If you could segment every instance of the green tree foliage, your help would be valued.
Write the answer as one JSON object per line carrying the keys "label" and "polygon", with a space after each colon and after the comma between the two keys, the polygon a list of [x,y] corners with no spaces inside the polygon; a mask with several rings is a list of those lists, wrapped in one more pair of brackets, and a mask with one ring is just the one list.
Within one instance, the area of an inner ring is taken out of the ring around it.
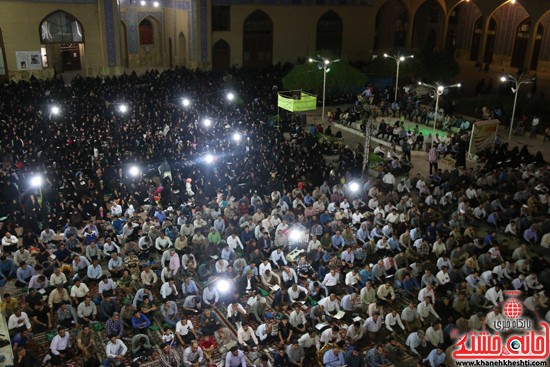
{"label": "green tree foliage", "polygon": [[[297,64],[282,80],[284,89],[289,90],[300,89],[322,93],[323,83],[323,68],[319,69],[318,64],[314,62],[306,62],[301,64]],[[334,92],[344,92],[359,89],[365,84],[366,76],[360,71],[353,67],[345,60],[330,64],[330,70],[327,74],[327,79],[326,83],[327,91]],[[332,60],[335,58],[329,58]]]}
{"label": "green tree foliage", "polygon": [[[400,64],[400,80],[410,79],[431,82],[449,83],[454,81],[459,72],[459,67],[452,54],[445,51],[440,52],[430,51],[423,51],[415,54],[413,59],[407,59]],[[393,59],[380,56],[366,66],[366,74],[374,76],[394,76],[396,71],[396,63]],[[410,53],[403,52],[404,56]]]}

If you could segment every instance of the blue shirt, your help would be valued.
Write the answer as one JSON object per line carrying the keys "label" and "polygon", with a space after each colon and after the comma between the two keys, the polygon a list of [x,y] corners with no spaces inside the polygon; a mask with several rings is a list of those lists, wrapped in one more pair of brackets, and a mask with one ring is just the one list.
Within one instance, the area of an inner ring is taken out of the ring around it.
{"label": "blue shirt", "polygon": [[[132,322],[132,327],[135,329],[139,328],[140,329],[146,328],[150,326],[151,324],[151,322],[148,317],[143,314],[142,313],[138,319],[136,316],[133,316],[131,320]],[[142,324],[145,323],[145,326],[142,327],[141,324]]]}
{"label": "blue shirt", "polygon": [[438,354],[436,349],[438,348],[434,349],[429,353],[428,357],[423,360],[424,362],[428,361],[429,362],[431,367],[436,367],[444,363],[446,357],[445,353]]}
{"label": "blue shirt", "polygon": [[182,283],[182,294],[183,294],[191,293],[198,294],[198,290],[195,281],[190,279],[188,284],[187,286],[185,282]]}
{"label": "blue shirt", "polygon": [[164,211],[159,212],[158,210],[156,213],[155,211],[154,217],[158,219],[159,223],[161,224],[165,221],[166,217],[166,215]]}
{"label": "blue shirt", "polygon": [[337,250],[344,246],[345,242],[342,236],[341,235],[337,236],[338,235],[333,235],[331,239],[332,246]]}
{"label": "blue shirt", "polygon": [[404,290],[408,292],[413,293],[418,290],[420,288],[417,280],[413,277],[411,277],[409,281],[405,278],[404,277],[402,284]]}
{"label": "blue shirt", "polygon": [[382,364],[389,365],[390,363],[387,359],[376,350],[376,348],[371,348],[367,353],[367,365],[370,367],[380,367]]}
{"label": "blue shirt", "polygon": [[28,283],[24,280],[31,278],[35,273],[34,269],[31,266],[27,265],[26,269],[19,267],[16,272],[17,279],[22,283]]}
{"label": "blue shirt", "polygon": [[368,281],[374,282],[375,280],[372,270],[367,271],[366,269],[362,269],[359,273],[360,276],[363,283],[365,283]]}
{"label": "blue shirt", "polygon": [[332,349],[331,349],[326,352],[325,353],[323,357],[323,363],[325,367],[337,367],[344,366],[345,364],[344,355],[340,350],[337,355],[334,355],[334,353]]}
{"label": "blue shirt", "polygon": [[322,225],[326,225],[328,223],[332,221],[332,218],[330,214],[328,214],[322,213],[320,216],[320,222]]}

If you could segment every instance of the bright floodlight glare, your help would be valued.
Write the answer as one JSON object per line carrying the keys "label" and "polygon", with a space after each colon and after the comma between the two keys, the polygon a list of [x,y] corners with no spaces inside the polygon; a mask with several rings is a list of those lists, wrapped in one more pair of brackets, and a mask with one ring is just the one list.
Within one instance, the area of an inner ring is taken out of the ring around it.
{"label": "bright floodlight glare", "polygon": [[219,279],[215,284],[216,289],[220,292],[223,293],[225,293],[229,291],[230,289],[230,284],[228,280],[224,279]]}
{"label": "bright floodlight glare", "polygon": [[208,119],[210,118],[205,118],[203,121],[204,126],[209,127],[212,125],[212,120]]}
{"label": "bright floodlight glare", "polygon": [[43,180],[42,176],[38,175],[31,177],[30,183],[32,187],[38,187],[42,186],[43,182]]}
{"label": "bright floodlight glare", "polygon": [[120,113],[126,113],[128,110],[128,106],[126,104],[122,104],[118,106],[120,107],[118,108]]}
{"label": "bright floodlight glare", "polygon": [[303,236],[303,232],[301,230],[297,229],[292,229],[289,234],[289,240],[293,242],[300,242]]}
{"label": "bright floodlight glare", "polygon": [[389,54],[385,53],[382,55],[386,58],[389,56],[387,55]]}
{"label": "bright floodlight glare", "polygon": [[146,5],[146,1],[143,0],[140,2],[141,6],[145,6]]}
{"label": "bright floodlight glare", "polygon": [[442,92],[444,89],[444,87],[442,86],[438,86],[437,89],[438,91]]}
{"label": "bright floodlight glare", "polygon": [[405,59],[405,57],[401,56],[400,59],[400,61],[404,61]]}
{"label": "bright floodlight glare", "polygon": [[190,100],[187,98],[183,98],[182,103],[184,107],[188,107],[190,104]]}
{"label": "bright floodlight glare", "polygon": [[54,115],[58,115],[60,112],[60,108],[57,106],[52,106],[51,109],[51,113]]}
{"label": "bright floodlight glare", "polygon": [[235,133],[234,133],[232,137],[235,142],[240,142],[242,138],[241,134],[237,132]]}
{"label": "bright floodlight glare", "polygon": [[205,162],[209,164],[213,163],[214,159],[214,156],[210,154],[207,154],[205,157]]}
{"label": "bright floodlight glare", "polygon": [[352,182],[351,184],[350,182],[349,189],[353,192],[358,192],[360,188],[360,185],[356,182]]}
{"label": "bright floodlight glare", "polygon": [[501,82],[506,82],[507,80],[507,78],[503,76],[500,78]]}
{"label": "bright floodlight glare", "polygon": [[130,175],[134,177],[138,176],[140,171],[138,167],[136,166],[131,166],[129,170]]}
{"label": "bright floodlight glare", "polygon": [[154,8],[159,7],[159,5],[160,5],[158,1],[155,1],[153,4],[153,6],[156,7]]}
{"label": "bright floodlight glare", "polygon": [[312,62],[315,61],[311,58],[310,57],[308,61],[310,62]]}
{"label": "bright floodlight glare", "polygon": [[232,92],[228,92],[230,93],[227,93],[226,97],[228,101],[233,101],[235,97],[235,96]]}
{"label": "bright floodlight glare", "polygon": [[460,88],[461,87],[461,83],[458,83],[457,86],[458,87]]}
{"label": "bright floodlight glare", "polygon": [[327,66],[330,62],[329,60],[324,60],[324,62]]}

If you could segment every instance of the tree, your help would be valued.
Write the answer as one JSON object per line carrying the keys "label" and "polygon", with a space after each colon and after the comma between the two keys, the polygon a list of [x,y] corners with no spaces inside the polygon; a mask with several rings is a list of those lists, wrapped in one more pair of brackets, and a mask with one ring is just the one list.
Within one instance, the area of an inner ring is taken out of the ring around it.
{"label": "tree", "polygon": [[[360,71],[353,67],[345,60],[340,61],[330,64],[330,71],[327,72],[327,77],[326,84],[327,92],[338,93],[353,91],[363,87],[367,77]],[[322,93],[323,83],[323,69],[319,67],[317,63],[313,63],[306,62],[301,64],[297,64],[282,80],[283,84],[283,88],[288,90],[299,89]],[[334,58],[326,58],[332,60]]]}

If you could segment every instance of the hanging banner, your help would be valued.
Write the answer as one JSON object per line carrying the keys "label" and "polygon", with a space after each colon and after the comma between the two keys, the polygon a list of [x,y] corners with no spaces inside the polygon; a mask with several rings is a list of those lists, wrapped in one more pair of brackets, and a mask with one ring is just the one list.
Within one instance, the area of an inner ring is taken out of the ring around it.
{"label": "hanging banner", "polygon": [[41,51],[16,51],[16,64],[18,70],[37,70],[42,69],[41,56]]}
{"label": "hanging banner", "polygon": [[297,91],[286,91],[278,93],[278,107],[287,110],[291,112],[300,112],[312,110],[315,110],[317,106],[317,97],[308,93],[299,90]]}
{"label": "hanging banner", "polygon": [[472,155],[478,154],[476,153],[492,148],[494,144],[496,137],[500,121],[495,119],[496,120],[479,121],[474,123],[472,132],[472,136],[469,149],[469,153]]}

